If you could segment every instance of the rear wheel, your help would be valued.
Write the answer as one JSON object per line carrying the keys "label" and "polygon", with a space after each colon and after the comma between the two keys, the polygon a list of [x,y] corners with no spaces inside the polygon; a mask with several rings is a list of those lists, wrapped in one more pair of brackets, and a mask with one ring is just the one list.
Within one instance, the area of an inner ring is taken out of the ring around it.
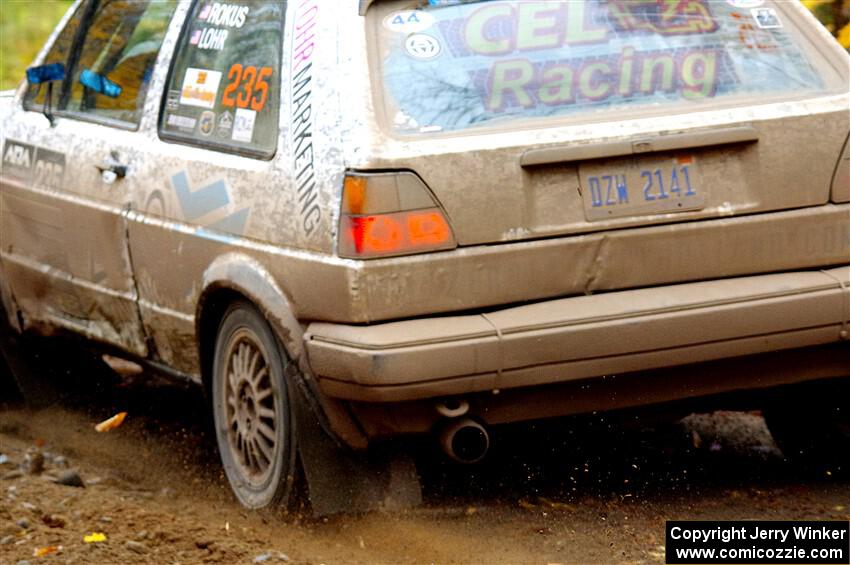
{"label": "rear wheel", "polygon": [[826,469],[847,470],[850,466],[850,382],[834,382],[788,389],[774,396],[764,411],[765,421],[778,446],[789,461],[806,468],[816,470]]}
{"label": "rear wheel", "polygon": [[236,496],[248,508],[259,508],[288,503],[295,474],[295,440],[292,398],[284,372],[289,361],[267,321],[250,303],[239,301],[230,306],[223,318],[217,336],[213,363],[212,396],[216,435],[225,473]]}

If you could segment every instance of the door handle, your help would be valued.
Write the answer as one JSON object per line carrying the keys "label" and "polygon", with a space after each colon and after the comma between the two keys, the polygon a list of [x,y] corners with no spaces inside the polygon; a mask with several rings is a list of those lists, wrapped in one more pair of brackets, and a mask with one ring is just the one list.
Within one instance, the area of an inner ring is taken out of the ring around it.
{"label": "door handle", "polygon": [[103,182],[110,185],[119,179],[123,179],[126,175],[128,170],[127,166],[119,163],[113,154],[111,158],[100,165],[95,165],[98,170],[100,171]]}

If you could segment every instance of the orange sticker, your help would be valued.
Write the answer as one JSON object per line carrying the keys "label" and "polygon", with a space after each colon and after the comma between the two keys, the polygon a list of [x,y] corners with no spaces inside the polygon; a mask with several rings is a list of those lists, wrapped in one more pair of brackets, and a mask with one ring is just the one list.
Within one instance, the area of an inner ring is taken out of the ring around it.
{"label": "orange sticker", "polygon": [[259,112],[263,109],[267,101],[269,89],[269,81],[274,73],[271,67],[262,67],[258,68],[254,66],[243,67],[243,65],[236,63],[230,67],[227,76],[229,81],[224,90],[221,103],[226,107],[235,107],[245,109],[249,108],[254,111]]}

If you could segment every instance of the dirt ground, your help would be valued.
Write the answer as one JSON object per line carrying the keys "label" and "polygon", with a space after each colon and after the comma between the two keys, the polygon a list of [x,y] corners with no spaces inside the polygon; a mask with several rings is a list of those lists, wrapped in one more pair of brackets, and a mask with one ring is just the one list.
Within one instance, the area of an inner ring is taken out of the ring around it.
{"label": "dirt ground", "polygon": [[[850,479],[829,471],[813,476],[796,471],[782,459],[758,413],[719,412],[691,416],[677,425],[645,426],[637,415],[628,427],[599,417],[495,431],[493,454],[485,464],[470,469],[444,463],[429,444],[412,445],[423,478],[424,506],[410,511],[314,519],[296,514],[245,511],[233,500],[220,469],[204,405],[196,390],[143,375],[109,391],[85,391],[50,408],[31,412],[16,404],[0,410],[0,563],[180,563],[286,563],[323,564],[392,563],[483,564],[664,563],[664,522],[670,519],[850,519]],[[124,425],[108,433],[96,433],[93,424],[121,410],[130,412]],[[86,487],[59,485],[53,481],[70,470],[76,470]],[[102,532],[106,540],[86,544],[84,536]],[[45,457],[44,471],[30,474],[38,464],[39,453]],[[56,550],[39,557],[36,552]]]}

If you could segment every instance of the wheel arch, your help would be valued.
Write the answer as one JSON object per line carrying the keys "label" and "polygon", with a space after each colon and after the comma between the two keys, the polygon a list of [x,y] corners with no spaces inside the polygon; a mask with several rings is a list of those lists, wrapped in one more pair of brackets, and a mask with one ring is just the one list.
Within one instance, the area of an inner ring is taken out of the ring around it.
{"label": "wheel arch", "polygon": [[255,305],[271,324],[291,360],[302,366],[303,350],[303,330],[296,318],[290,301],[275,280],[259,261],[242,253],[228,253],[217,258],[203,273],[202,290],[197,303],[195,321],[200,358],[201,376],[205,386],[209,384],[212,369],[211,358],[219,325],[228,307],[234,300],[244,299]]}
{"label": "wheel arch", "polygon": [[311,373],[303,341],[304,329],[298,321],[295,308],[278,282],[260,262],[244,253],[232,252],[219,257],[205,270],[202,281],[202,289],[196,307],[195,325],[198,347],[201,377],[205,390],[209,391],[212,374],[212,361],[219,325],[229,306],[235,300],[243,299],[253,304],[269,322],[290,359],[298,368],[301,376],[296,383],[325,431],[339,443],[354,448],[365,448],[368,442],[362,432],[352,419],[346,407],[338,401],[327,397],[321,393]]}

